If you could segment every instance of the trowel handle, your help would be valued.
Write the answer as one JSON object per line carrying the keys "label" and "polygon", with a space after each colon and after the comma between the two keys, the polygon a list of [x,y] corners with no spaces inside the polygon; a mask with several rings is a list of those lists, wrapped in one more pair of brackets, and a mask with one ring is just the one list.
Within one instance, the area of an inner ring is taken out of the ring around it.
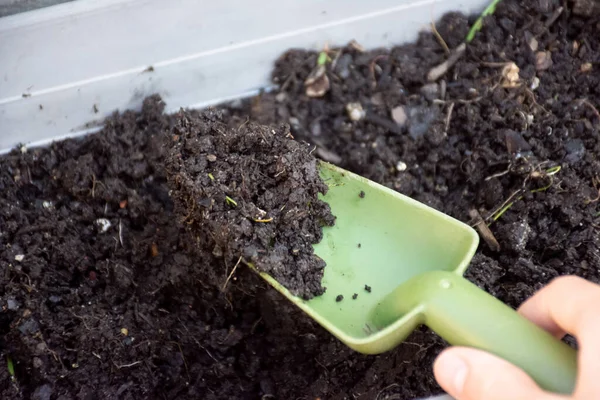
{"label": "trowel handle", "polygon": [[545,390],[563,394],[571,394],[575,386],[577,374],[577,352],[569,346],[525,318],[510,307],[462,277],[450,272],[437,271],[421,274],[401,285],[395,296],[396,312],[414,310],[416,306],[421,309],[422,322],[452,345],[466,346],[483,350],[496,355],[521,368]]}

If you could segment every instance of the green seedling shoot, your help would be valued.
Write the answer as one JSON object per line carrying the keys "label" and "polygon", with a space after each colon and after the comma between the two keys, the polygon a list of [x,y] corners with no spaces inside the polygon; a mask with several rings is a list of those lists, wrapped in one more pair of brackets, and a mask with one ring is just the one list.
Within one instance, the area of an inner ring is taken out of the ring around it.
{"label": "green seedling shoot", "polygon": [[226,196],[226,202],[229,204],[235,206],[233,207],[237,207],[237,202],[230,197],[228,196]]}
{"label": "green seedling shoot", "polygon": [[320,66],[324,65],[329,61],[331,61],[331,59],[328,55],[326,51],[322,51],[319,55],[317,61],[317,65]]}
{"label": "green seedling shoot", "polygon": [[15,371],[13,362],[11,357],[9,356],[7,356],[7,367],[10,377],[11,375],[11,380],[13,380],[14,382],[15,376]]}
{"label": "green seedling shoot", "polygon": [[214,181],[215,178],[214,177],[212,174],[213,173],[208,173],[208,177],[212,180],[210,181]]}
{"label": "green seedling shoot", "polygon": [[[509,209],[513,206],[515,202],[520,200],[524,197],[522,195],[515,200],[507,204],[492,216],[492,221],[496,221]],[[556,174],[561,170],[561,166],[555,166],[545,171],[545,175],[550,177]],[[534,189],[530,190],[530,193],[534,193],[543,192],[547,190],[552,186],[553,182],[551,181],[549,184],[541,188]]]}
{"label": "green seedling shoot", "polygon": [[468,33],[465,40],[467,43],[471,42],[474,38],[477,32],[480,31],[483,25],[483,21],[487,16],[491,15],[495,12],[497,5],[503,0],[493,0],[483,12],[480,16],[475,22]]}

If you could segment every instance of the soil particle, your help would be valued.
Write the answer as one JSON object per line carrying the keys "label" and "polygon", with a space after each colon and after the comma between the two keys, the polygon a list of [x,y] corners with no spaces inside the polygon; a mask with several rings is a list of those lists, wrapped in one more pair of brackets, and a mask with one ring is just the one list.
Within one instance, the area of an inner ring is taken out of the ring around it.
{"label": "soil particle", "polygon": [[353,300],[357,299],[358,295],[357,293],[354,293],[352,297]]}
{"label": "soil particle", "polygon": [[337,301],[335,302],[341,302],[343,300],[344,296],[340,294],[341,295],[337,295],[335,300]]}
{"label": "soil particle", "polygon": [[364,286],[364,290],[370,293],[372,290],[370,286],[366,285]]}
{"label": "soil particle", "polygon": [[309,299],[324,292],[321,282],[325,262],[314,254],[312,245],[322,240],[322,227],[335,224],[328,204],[318,198],[318,194],[325,194],[328,188],[319,176],[317,161],[310,153],[310,145],[293,139],[286,127],[275,129],[250,122],[236,129],[228,129],[218,112],[207,112],[199,116],[182,111],[178,116],[174,129],[173,145],[169,152],[166,164],[169,182],[176,212],[182,217],[182,222],[191,229],[202,249],[210,251],[219,258],[226,267],[226,276],[222,272],[222,268],[215,266],[215,283],[225,287],[232,270],[242,260],[253,265],[260,271],[267,272],[295,295]]}

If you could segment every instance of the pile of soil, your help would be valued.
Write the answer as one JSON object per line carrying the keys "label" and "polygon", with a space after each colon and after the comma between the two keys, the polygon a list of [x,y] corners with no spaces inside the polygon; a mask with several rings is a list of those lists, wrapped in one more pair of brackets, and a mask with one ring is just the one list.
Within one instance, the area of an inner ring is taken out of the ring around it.
{"label": "pile of soil", "polygon": [[165,163],[171,190],[171,197],[175,200],[176,212],[184,217],[182,222],[193,232],[201,249],[210,252],[224,261],[226,274],[214,272],[213,284],[226,287],[228,275],[233,273],[241,261],[269,274],[294,294],[307,300],[324,293],[321,281],[326,262],[314,254],[313,246],[322,240],[322,226],[333,226],[335,220],[328,204],[319,199],[319,194],[327,194],[328,187],[320,178],[316,160],[311,154],[311,146],[294,140],[286,125],[277,129],[249,122],[230,130],[217,112],[208,112],[198,116],[182,111],[178,116],[174,131],[173,145]]}
{"label": "pile of soil", "polygon": [[[79,140],[67,140],[43,149],[18,149],[0,158],[0,347],[3,359],[14,365],[14,379],[7,368],[0,368],[0,396],[17,399],[259,399],[410,399],[440,392],[430,366],[444,344],[437,336],[421,328],[397,349],[378,356],[363,356],[348,349],[295,308],[244,266],[239,267],[223,292],[208,271],[225,270],[222,259],[198,245],[176,211],[169,193],[165,164],[177,123],[176,116],[165,116],[160,98],[148,98],[141,113],[114,114],[102,132]],[[225,106],[223,121],[236,130],[248,117],[257,124],[290,125],[293,137],[319,146],[314,154],[399,191],[471,224],[470,212],[476,210],[487,223],[499,246],[483,241],[466,276],[514,308],[555,276],[572,273],[600,283],[600,163],[595,156],[600,150],[600,42],[598,14],[574,15],[569,4],[553,0],[527,1],[505,0],[447,72],[429,81],[428,72],[448,59],[450,52],[459,47],[475,18],[451,13],[435,23],[440,36],[424,32],[415,43],[364,52],[357,43],[331,51],[323,72],[314,73],[320,53],[298,49],[286,52],[278,61],[272,76],[281,90]],[[313,83],[304,84],[312,72]]]}

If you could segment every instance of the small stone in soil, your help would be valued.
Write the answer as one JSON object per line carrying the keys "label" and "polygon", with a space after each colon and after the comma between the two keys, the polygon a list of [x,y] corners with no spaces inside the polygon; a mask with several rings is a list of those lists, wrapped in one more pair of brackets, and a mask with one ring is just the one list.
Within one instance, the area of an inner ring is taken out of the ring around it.
{"label": "small stone in soil", "polygon": [[19,331],[24,335],[31,334],[33,334],[39,331],[39,324],[33,319],[29,319],[26,321],[18,327]]}
{"label": "small stone in soil", "polygon": [[353,300],[357,299],[358,295],[357,293],[354,293],[352,297]]}
{"label": "small stone in soil", "polygon": [[37,387],[32,396],[32,400],[50,400],[51,396],[53,392],[52,387],[50,384],[44,384],[44,385]]}
{"label": "small stone in soil", "polygon": [[343,300],[343,294],[342,296],[341,294],[336,297],[336,302],[339,302]]}
{"label": "small stone in soil", "polygon": [[365,192],[363,191],[362,190],[359,194],[360,199],[361,198],[364,198],[365,196]]}
{"label": "small stone in soil", "polygon": [[19,302],[13,298],[8,298],[7,300],[7,304],[8,310],[14,311],[18,309],[20,306]]}
{"label": "small stone in soil", "polygon": [[436,109],[432,108],[424,107],[411,107],[408,113],[409,123],[409,135],[415,140],[419,138],[425,134],[428,130],[432,122],[436,119],[437,115]]}
{"label": "small stone in soil", "polygon": [[365,285],[364,289],[368,292],[371,293],[371,289],[372,290],[370,286],[366,285]]}
{"label": "small stone in soil", "polygon": [[361,243],[358,243],[357,247],[360,248],[361,248]]}
{"label": "small stone in soil", "polygon": [[56,295],[52,295],[49,297],[49,301],[54,304],[56,304],[60,302],[61,301],[61,297]]}
{"label": "small stone in soil", "polygon": [[396,124],[400,126],[404,126],[406,123],[408,118],[405,110],[404,106],[399,106],[392,109],[391,112],[392,119],[396,122]]}
{"label": "small stone in soil", "polygon": [[583,141],[580,139],[570,139],[564,144],[564,148],[568,154],[565,156],[565,160],[570,163],[575,163],[580,161],[584,157],[585,153],[585,147]]}

